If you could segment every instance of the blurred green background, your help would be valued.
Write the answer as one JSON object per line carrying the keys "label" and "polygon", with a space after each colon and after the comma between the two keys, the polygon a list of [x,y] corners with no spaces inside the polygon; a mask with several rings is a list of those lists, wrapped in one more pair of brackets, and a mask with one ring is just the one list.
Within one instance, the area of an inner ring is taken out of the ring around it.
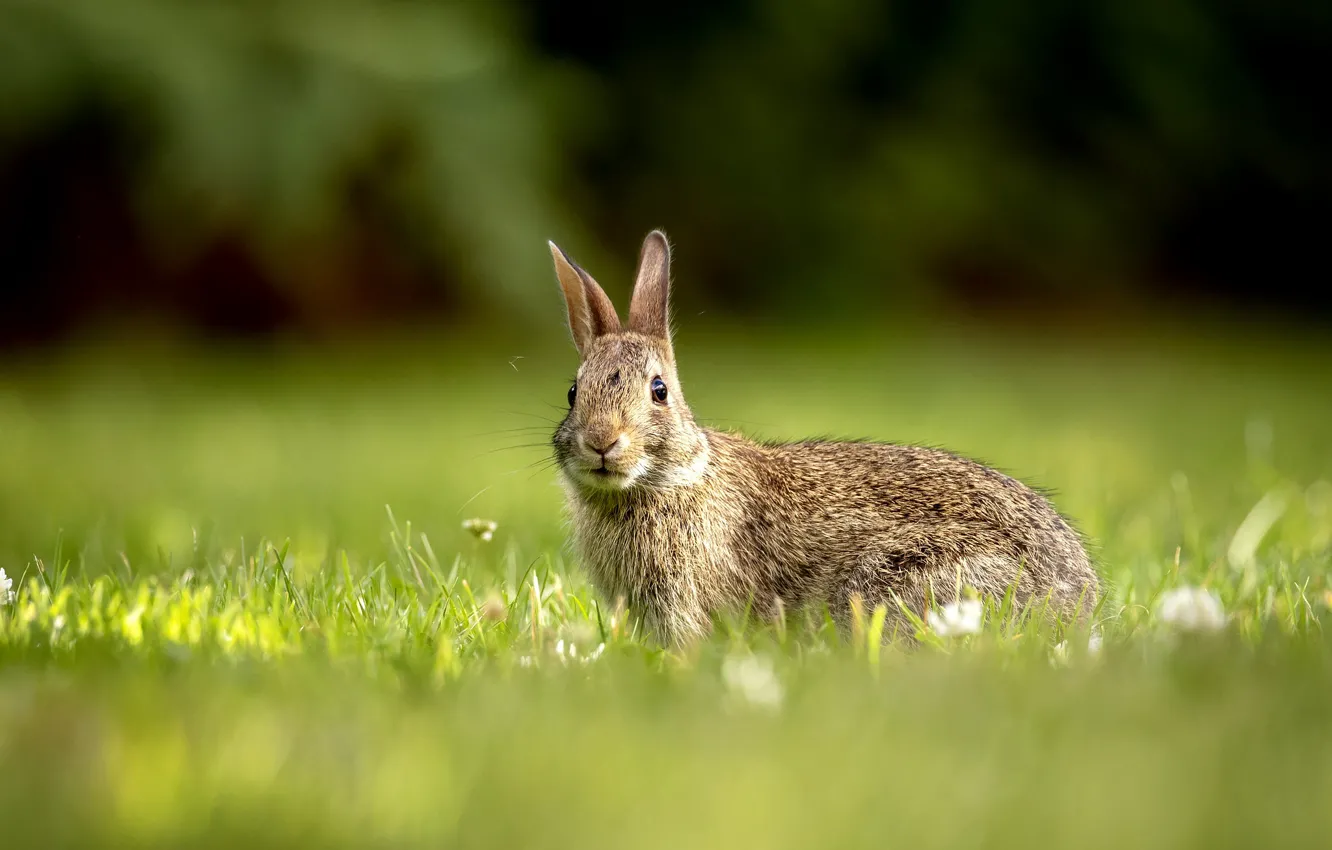
{"label": "blurred green background", "polygon": [[649,10],[590,2],[444,2],[81,0],[0,0],[0,341],[48,340],[124,318],[225,334],[289,330],[335,334],[429,317],[456,326],[495,318],[548,324],[553,302],[542,244],[553,237],[604,278],[624,279],[643,233],[660,225],[676,240],[684,276],[677,298],[683,311],[827,320],[937,306],[1067,322],[1143,306],[1229,304],[1327,316],[1328,288],[1308,285],[1332,206],[1332,124],[1318,79],[1332,36],[1332,9],[1326,3],[1125,0],[1105,7],[1048,2],[881,3],[870,0],[688,0]]}

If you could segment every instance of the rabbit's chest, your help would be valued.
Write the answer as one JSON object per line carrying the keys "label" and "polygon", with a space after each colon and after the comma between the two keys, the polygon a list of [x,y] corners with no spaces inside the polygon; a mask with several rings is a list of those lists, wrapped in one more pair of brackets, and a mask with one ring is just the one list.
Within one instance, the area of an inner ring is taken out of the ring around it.
{"label": "rabbit's chest", "polygon": [[630,581],[651,573],[669,569],[675,565],[695,560],[703,547],[688,533],[653,522],[624,523],[593,516],[575,524],[575,535],[579,549],[591,570],[604,576]]}
{"label": "rabbit's chest", "polygon": [[634,598],[660,594],[674,582],[698,583],[700,576],[716,570],[724,558],[717,530],[702,522],[683,520],[667,512],[641,511],[606,512],[576,507],[574,513],[574,538],[585,567],[603,592]]}

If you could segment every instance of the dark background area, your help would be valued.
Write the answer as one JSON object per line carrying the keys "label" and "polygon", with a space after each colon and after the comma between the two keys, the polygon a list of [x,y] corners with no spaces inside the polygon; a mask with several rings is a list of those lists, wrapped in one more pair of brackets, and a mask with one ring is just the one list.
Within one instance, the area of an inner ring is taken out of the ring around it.
{"label": "dark background area", "polygon": [[100,325],[145,321],[191,334],[336,333],[424,319],[459,323],[489,312],[531,313],[546,324],[552,298],[544,239],[555,238],[604,279],[627,275],[643,232],[661,225],[677,244],[681,305],[737,318],[866,315],[922,308],[980,310],[991,316],[1093,316],[1119,307],[1258,311],[1325,321],[1332,313],[1322,260],[1323,234],[1332,218],[1332,121],[1320,72],[1332,47],[1332,3],[1243,0],[1221,3],[1120,0],[1116,4],[713,0],[644,7],[579,0],[478,3],[169,2],[165,0],[0,0],[0,344],[60,341]]}

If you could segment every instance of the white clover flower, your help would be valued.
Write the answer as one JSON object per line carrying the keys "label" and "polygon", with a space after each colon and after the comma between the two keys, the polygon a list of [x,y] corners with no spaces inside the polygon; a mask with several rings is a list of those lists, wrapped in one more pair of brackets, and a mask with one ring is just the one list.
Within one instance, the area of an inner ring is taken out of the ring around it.
{"label": "white clover flower", "polygon": [[769,658],[750,655],[728,657],[723,663],[722,671],[724,680],[732,696],[752,706],[768,710],[776,710],[782,703],[784,691]]}
{"label": "white clover flower", "polygon": [[12,590],[13,580],[9,577],[4,569],[0,567],[0,605],[12,601],[15,595]]}
{"label": "white clover flower", "polygon": [[1171,590],[1162,595],[1158,605],[1158,615],[1162,622],[1181,632],[1209,632],[1221,630],[1226,625],[1226,616],[1220,599],[1212,592],[1203,588],[1189,587],[1179,587]]}
{"label": "white clover flower", "polygon": [[976,634],[981,631],[983,609],[981,601],[977,599],[967,599],[954,602],[937,609],[932,609],[927,612],[927,622],[932,630],[943,637]]}
{"label": "white clover flower", "polygon": [[482,542],[487,542],[491,541],[498,526],[495,521],[478,518],[471,518],[463,521],[462,528],[470,533]]}
{"label": "white clover flower", "polygon": [[590,653],[580,656],[575,643],[571,641],[567,642],[561,638],[556,643],[554,649],[555,654],[559,657],[562,663],[567,664],[572,661],[585,665],[597,660],[604,652],[605,644],[601,643]]}
{"label": "white clover flower", "polygon": [[1055,666],[1061,666],[1067,664],[1069,660],[1069,655],[1068,642],[1065,640],[1054,645],[1051,649],[1051,664]]}
{"label": "white clover flower", "polygon": [[[1068,664],[1071,658],[1071,652],[1068,640],[1063,640],[1051,647],[1051,664],[1055,666],[1062,666]],[[1101,651],[1103,639],[1101,631],[1099,629],[1091,631],[1086,644],[1086,653],[1090,656],[1095,656]]]}
{"label": "white clover flower", "polygon": [[1088,639],[1087,649],[1088,653],[1095,655],[1101,651],[1103,643],[1103,636],[1101,630],[1093,630]]}

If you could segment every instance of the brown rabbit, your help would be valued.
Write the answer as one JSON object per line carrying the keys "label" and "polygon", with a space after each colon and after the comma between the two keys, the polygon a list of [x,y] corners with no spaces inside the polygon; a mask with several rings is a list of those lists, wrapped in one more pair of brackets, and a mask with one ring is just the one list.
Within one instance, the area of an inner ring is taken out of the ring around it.
{"label": "brown rabbit", "polygon": [[1014,479],[970,460],[934,449],[862,442],[763,443],[697,425],[681,391],[669,329],[669,247],[663,232],[653,231],[643,244],[626,330],[603,289],[554,244],[550,245],[575,345],[583,359],[568,395],[570,408],[552,440],[567,496],[576,548],[598,591],[609,599],[622,599],[660,641],[677,646],[709,632],[713,614],[750,611],[761,616],[825,603],[841,626],[849,622],[852,599],[859,597],[868,609],[885,602],[889,613],[884,635],[911,635],[898,603],[923,617],[929,604],[954,601],[963,585],[999,597],[1014,583],[1017,601],[1045,601],[1060,618],[1075,619],[1094,606],[1099,582],[1078,535],[1045,498]]}

